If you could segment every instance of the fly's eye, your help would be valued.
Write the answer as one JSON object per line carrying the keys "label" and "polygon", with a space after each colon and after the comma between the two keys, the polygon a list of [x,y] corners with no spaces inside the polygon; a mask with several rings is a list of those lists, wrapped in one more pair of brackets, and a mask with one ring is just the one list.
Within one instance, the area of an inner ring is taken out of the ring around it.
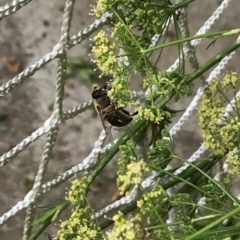
{"label": "fly's eye", "polygon": [[94,90],[92,94],[92,98],[95,99],[99,97],[100,97],[101,91],[102,90]]}

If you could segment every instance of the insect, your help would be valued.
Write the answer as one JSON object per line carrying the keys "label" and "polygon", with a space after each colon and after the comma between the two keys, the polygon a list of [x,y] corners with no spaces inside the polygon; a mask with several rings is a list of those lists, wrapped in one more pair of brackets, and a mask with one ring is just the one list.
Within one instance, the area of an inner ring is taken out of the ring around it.
{"label": "insect", "polygon": [[137,112],[132,113],[134,114],[130,114],[126,109],[117,107],[117,102],[113,100],[110,99],[107,94],[108,92],[111,88],[105,85],[101,87],[94,87],[94,89],[92,93],[92,97],[94,100],[94,105],[97,112],[102,122],[102,124],[106,132],[108,132],[108,130],[106,122],[108,122],[111,126],[118,127],[124,127],[128,125],[133,120],[133,116],[139,113]]}

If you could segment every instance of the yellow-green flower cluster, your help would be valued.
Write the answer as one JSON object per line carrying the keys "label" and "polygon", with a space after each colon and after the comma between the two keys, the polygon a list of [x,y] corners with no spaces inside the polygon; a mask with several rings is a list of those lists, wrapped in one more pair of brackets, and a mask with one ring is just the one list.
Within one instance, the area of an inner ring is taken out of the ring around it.
{"label": "yellow-green flower cluster", "polygon": [[239,149],[235,149],[231,151],[230,150],[228,154],[227,155],[227,159],[226,163],[228,164],[228,172],[233,175],[240,176],[240,153]]}
{"label": "yellow-green flower cluster", "polygon": [[165,214],[168,210],[169,204],[169,198],[167,194],[163,188],[157,184],[151,192],[147,193],[144,194],[142,199],[138,201],[137,200],[137,205],[140,210],[140,215],[141,217],[146,216],[148,221],[148,223],[153,223],[161,214]]}
{"label": "yellow-green flower cluster", "polygon": [[[98,18],[102,15],[105,10],[114,14],[114,19],[118,19],[117,17],[124,15],[122,21],[127,22],[134,25],[138,30],[142,30],[145,38],[147,37],[149,38],[157,33],[161,33],[162,29],[168,19],[175,13],[176,9],[169,5],[169,0],[163,0],[160,2],[154,2],[154,3],[150,0],[140,1],[142,0],[124,0],[120,1],[106,0],[100,0],[95,8],[92,10]],[[117,16],[116,11],[118,14]]]}
{"label": "yellow-green flower cluster", "polygon": [[80,179],[75,179],[72,183],[71,187],[68,193],[68,197],[66,199],[70,201],[73,205],[78,205],[82,203],[82,202],[85,198],[88,185],[88,180],[87,178],[84,178]]}
{"label": "yellow-green flower cluster", "polygon": [[[102,29],[94,38],[94,45],[92,51],[94,52],[95,58],[94,62],[95,62],[104,75],[110,75],[115,79],[111,84],[111,89],[108,93],[108,96],[112,99],[116,99],[118,107],[125,107],[127,102],[131,99],[131,92],[129,89],[129,85],[130,81],[127,72],[123,70],[125,66],[117,60],[116,56],[117,48],[115,43],[111,43],[109,37]],[[111,35],[112,40],[114,37],[116,42],[118,38],[114,35],[119,34],[120,29],[122,31],[122,24],[116,24],[115,28]],[[123,52],[120,54],[124,54]]]}
{"label": "yellow-green flower cluster", "polygon": [[117,76],[122,70],[118,65],[115,54],[116,49],[116,45],[115,44],[110,42],[109,38],[103,30],[101,30],[94,38],[94,45],[92,48],[92,52],[93,52],[95,56],[95,60],[94,61],[97,65],[99,69],[104,73],[102,74],[108,75]]}
{"label": "yellow-green flower cluster", "polygon": [[143,118],[149,121],[159,124],[164,118],[163,112],[156,106],[145,106],[139,105],[138,108],[138,114],[140,118]]}
{"label": "yellow-green flower cluster", "polygon": [[72,213],[69,219],[65,221],[60,224],[60,229],[58,233],[59,240],[84,240],[103,239],[101,229],[95,225],[93,220],[89,218],[91,212],[89,207],[88,207],[84,209],[82,208],[76,208]]}
{"label": "yellow-green flower cluster", "polygon": [[219,118],[223,117],[224,111],[223,103],[222,100],[217,100],[211,97],[206,92],[205,96],[202,101],[199,112],[199,116],[200,126],[202,130],[203,134],[204,141],[206,146],[217,154],[223,154],[226,150],[224,147],[224,143],[221,141],[220,130],[221,127],[218,124]]}
{"label": "yellow-green flower cluster", "polygon": [[146,80],[144,78],[143,84],[143,88],[148,90],[151,97],[152,98],[156,97],[154,96],[159,96],[168,94],[172,94],[183,95],[187,93],[190,93],[190,88],[188,84],[184,81],[184,77],[174,72],[161,72],[160,74],[156,74],[152,71],[148,71]]}
{"label": "yellow-green flower cluster", "polygon": [[188,236],[195,232],[196,231],[192,225],[192,219],[190,213],[195,211],[195,205],[193,204],[193,200],[191,196],[189,194],[185,193],[179,193],[175,195],[170,199],[171,205],[171,207],[175,207],[176,219],[176,223],[173,229],[174,238],[176,237],[178,238]]}
{"label": "yellow-green flower cluster", "polygon": [[117,182],[119,190],[122,192],[126,191],[128,189],[132,186],[134,186],[140,184],[142,180],[143,175],[150,170],[146,163],[142,160],[141,160],[137,162],[134,162],[136,161],[131,162],[127,165],[127,169],[125,173],[118,176]]}
{"label": "yellow-green flower cluster", "polygon": [[108,96],[112,99],[117,99],[117,105],[119,108],[123,108],[126,107],[127,104],[131,98],[131,92],[129,89],[129,83],[128,79],[124,78],[126,77],[122,75],[118,75],[111,84],[111,90],[108,92]]}
{"label": "yellow-green flower cluster", "polygon": [[236,72],[231,74],[227,74],[222,80],[216,79],[213,80],[204,94],[199,111],[200,128],[202,129],[205,145],[215,153],[222,155],[234,149],[239,140],[238,138],[240,127],[240,118],[239,114],[240,100],[236,98],[236,103],[234,107],[235,112],[231,113],[229,117],[224,117],[225,107],[229,102],[226,96],[226,91],[232,90],[232,94],[235,95],[236,93],[236,89],[240,79],[236,76]]}
{"label": "yellow-green flower cluster", "polygon": [[166,94],[170,90],[175,88],[174,82],[173,82],[168,78],[165,77],[160,79],[160,76],[158,75],[154,75],[152,72],[148,73],[148,77],[147,78],[143,80],[143,87],[144,89],[148,89],[150,94],[151,94],[151,97],[153,97]]}
{"label": "yellow-green flower cluster", "polygon": [[113,226],[112,230],[107,232],[107,239],[112,240],[135,240],[140,238],[141,232],[140,225],[134,222],[134,218],[131,222],[131,220],[126,220],[122,212],[118,212],[113,218],[114,224],[114,228]]}
{"label": "yellow-green flower cluster", "polygon": [[238,83],[239,85],[239,79],[240,81],[239,77],[238,77],[236,72],[232,72],[231,74],[226,74],[224,77],[221,85],[225,90],[230,87],[230,88],[234,88],[237,87]]}
{"label": "yellow-green flower cluster", "polygon": [[[99,18],[106,11],[112,14],[111,22],[113,27],[111,37],[113,43],[103,41],[103,39],[95,38],[95,49],[92,49],[96,56],[96,62],[100,70],[102,70],[103,74],[117,76],[119,72],[124,70],[132,74],[133,74],[135,70],[145,74],[148,68],[153,69],[154,67],[150,61],[146,61],[144,54],[142,52],[143,49],[147,49],[151,43],[151,39],[154,32],[163,30],[161,27],[163,22],[167,20],[168,16],[164,14],[159,15],[160,11],[162,14],[162,6],[158,7],[150,1],[147,3],[137,0],[138,1],[127,0],[123,1],[101,0],[93,10],[94,14]],[[127,56],[131,66],[121,66],[116,64],[116,58],[124,54],[125,58]],[[139,23],[139,30],[144,32],[142,34],[136,33],[132,28],[138,28]],[[166,7],[169,7],[168,0],[166,0]],[[142,18],[143,15],[149,18],[148,19]],[[163,21],[163,16],[167,17]],[[108,51],[106,52],[106,47],[108,47]],[[172,10],[173,14],[176,10]],[[153,20],[155,24],[151,24]],[[148,17],[150,13],[151,18]],[[119,51],[116,50],[118,46]],[[172,7],[168,10],[171,11]],[[172,14],[168,12],[170,16]],[[154,13],[155,17],[152,17]],[[155,9],[159,8],[159,10]],[[150,24],[150,26],[146,25]]]}
{"label": "yellow-green flower cluster", "polygon": [[220,134],[222,141],[225,145],[225,148],[229,150],[233,149],[239,141],[240,125],[240,116],[236,116],[231,119],[228,120],[226,125],[221,127],[220,132]]}
{"label": "yellow-green flower cluster", "polygon": [[92,11],[95,15],[96,17],[100,18],[105,11],[106,11],[108,3],[108,0],[98,0],[97,2],[97,6],[93,7]]}

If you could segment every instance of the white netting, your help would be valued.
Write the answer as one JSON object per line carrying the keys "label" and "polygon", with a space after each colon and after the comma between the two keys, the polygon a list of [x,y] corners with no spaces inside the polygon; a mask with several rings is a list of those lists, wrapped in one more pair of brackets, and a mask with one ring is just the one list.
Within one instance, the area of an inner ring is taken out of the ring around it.
{"label": "white netting", "polygon": [[[52,151],[55,145],[55,141],[58,134],[59,124],[82,113],[92,105],[92,101],[87,102],[65,112],[62,110],[64,86],[65,72],[67,61],[66,57],[67,50],[87,39],[90,35],[108,22],[112,15],[107,13],[100,19],[89,25],[89,27],[72,36],[69,35],[73,10],[75,1],[73,0],[66,0],[61,31],[61,38],[52,51],[30,66],[16,76],[0,86],[0,96],[3,97],[12,91],[45,65],[54,59],[58,58],[57,76],[55,96],[54,109],[50,117],[46,120],[42,126],[7,152],[0,157],[0,166],[2,167],[7,164],[21,152],[43,135],[47,134],[45,146],[32,189],[26,194],[25,198],[14,206],[0,217],[0,225],[4,223],[22,209],[27,208],[24,232],[24,236],[27,236],[33,216],[36,201],[39,196],[53,189],[61,183],[66,181],[77,173],[83,171],[85,172],[97,163],[100,158],[111,146],[111,144],[103,147],[105,136],[104,130],[96,142],[91,152],[82,162],[68,170],[54,179],[45,183],[42,180],[49,159]],[[192,101],[178,122],[174,125],[170,131],[172,136],[177,135],[182,126],[186,123],[193,112],[198,106],[204,91],[204,87],[200,87]],[[228,6],[231,0],[224,0],[217,8],[195,35],[203,34],[209,31],[212,26],[220,17],[222,13]],[[104,208],[96,214],[97,217],[102,216],[110,211],[119,207],[130,203],[135,200],[138,194],[138,190],[136,187],[127,198],[125,197]],[[0,8],[0,18],[2,19],[14,13],[30,2],[30,0],[17,0]],[[184,47],[184,51],[190,64],[193,69],[197,69],[199,65],[195,53],[195,47],[201,42],[201,38],[188,43]],[[235,52],[233,52],[223,59],[212,71],[206,81],[207,85],[214,78],[218,76],[233,56]],[[187,17],[185,10],[181,13],[182,32],[186,37],[189,33]],[[190,163],[196,161],[205,151],[203,144],[189,159]],[[145,180],[142,184],[144,189],[155,184],[156,182],[154,176]],[[178,67],[179,61],[177,60],[167,71],[173,71]],[[184,169],[188,167],[188,164],[184,164],[181,168],[174,173],[179,175]],[[226,115],[232,111],[230,104],[226,111]],[[158,36],[154,36],[152,40],[154,44],[158,40]],[[144,97],[142,93],[135,94]],[[204,79],[201,75],[200,79]]]}

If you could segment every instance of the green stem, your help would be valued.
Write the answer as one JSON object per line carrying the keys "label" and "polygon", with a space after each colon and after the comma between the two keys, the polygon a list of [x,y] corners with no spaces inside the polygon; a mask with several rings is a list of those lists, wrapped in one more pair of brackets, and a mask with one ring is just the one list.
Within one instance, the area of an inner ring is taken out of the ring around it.
{"label": "green stem", "polygon": [[[89,187],[95,178],[101,171],[106,165],[114,156],[119,150],[119,146],[122,145],[126,144],[126,143],[130,138],[131,137],[127,135],[123,135],[111,149],[107,152],[105,156],[102,160],[96,167],[92,172],[89,177],[91,179],[89,182]],[[135,133],[140,130],[140,128],[144,125],[145,121],[146,120],[138,120],[134,126],[133,127],[132,132]]]}
{"label": "green stem", "polygon": [[[51,213],[46,212],[43,216],[39,217],[39,220],[36,219],[32,224],[33,226],[37,225],[33,234],[26,239],[29,240],[36,240],[50,224],[54,223],[53,222],[56,218],[58,216],[70,205],[70,202],[66,200],[63,200],[60,204],[56,205],[53,209],[49,209],[49,212]],[[38,223],[33,223],[36,221]]]}
{"label": "green stem", "polygon": [[231,52],[235,51],[236,49],[240,47],[240,41],[236,41],[236,42],[226,48],[214,57],[212,58],[205,64],[197,70],[194,72],[189,76],[187,81],[190,83],[191,82],[195,79],[202,75],[202,74],[208,70],[217,63],[221,61],[224,57],[228,56]]}
{"label": "green stem", "polygon": [[240,207],[237,208],[228,213],[211,223],[210,223],[200,230],[196,232],[190,236],[188,237],[184,237],[184,240],[189,240],[194,239],[199,236],[203,233],[212,228],[223,222],[224,220],[229,218],[234,215],[240,212]]}
{"label": "green stem", "polygon": [[[153,211],[157,217],[159,221],[159,222],[162,226],[164,230],[166,233],[166,235],[168,235],[167,239],[170,239],[171,235],[168,228],[167,227],[164,221],[162,216],[160,216],[156,208],[156,207],[151,198],[148,199],[148,200],[150,204],[152,209],[153,209]],[[141,191],[145,194],[145,189],[140,186]]]}
{"label": "green stem", "polygon": [[[213,156],[213,158],[209,160],[205,160],[201,161],[202,162],[198,164],[198,168],[204,169],[206,172],[214,165],[217,160],[217,158],[214,158]],[[186,179],[189,177],[193,176],[196,172],[197,174],[197,170],[192,168],[190,168],[186,170],[179,175],[181,178]],[[162,185],[163,189],[165,190],[183,181],[175,178]],[[137,208],[137,204],[136,201],[134,202],[123,210],[121,211],[125,214],[123,215],[126,215],[131,212]],[[109,219],[100,225],[102,226],[100,226],[102,230],[110,226],[113,222],[113,221]],[[206,167],[207,165],[207,169]]]}
{"label": "green stem", "polygon": [[236,34],[240,34],[240,29],[234,29],[232,30],[215,32],[211,33],[203,34],[195,36],[185,38],[176,40],[177,41],[173,41],[166,43],[153,47],[152,47],[148,49],[142,49],[141,51],[143,55],[145,55],[153,51],[163,48],[175,45],[179,45],[178,44],[194,40],[194,39],[209,38],[217,38],[225,36],[235,35]]}
{"label": "green stem", "polygon": [[226,194],[226,197],[227,195],[236,206],[240,207],[239,202],[239,201],[234,198],[236,197],[234,197],[221,186],[221,184],[220,184],[215,180],[208,175],[206,173],[190,162],[188,161],[186,161],[182,158],[176,155],[173,155],[173,158],[177,159],[183,162],[188,164],[193,168],[197,170],[203,175],[207,178],[208,178],[208,180],[218,187],[222,192]]}
{"label": "green stem", "polygon": [[[238,48],[240,47],[240,41],[236,41],[235,43],[226,48],[214,57],[210,59],[210,60],[197,70],[187,77],[187,83],[191,83],[193,81],[197,78],[201,76],[201,75],[212,67],[219,62],[225,57],[227,56]],[[159,108],[160,107],[167,103],[173,96],[165,95],[158,104]]]}
{"label": "green stem", "polygon": [[[188,76],[187,80],[189,83],[201,75],[220,61],[226,56],[228,55],[239,47],[240,47],[240,41],[236,42],[222,51],[197,70],[190,75],[191,76]],[[102,160],[93,171],[90,176],[91,180],[89,183],[89,186],[95,178],[113,157],[118,152],[120,144],[121,145],[125,145],[126,141],[130,139],[130,137],[126,135],[123,135],[119,140],[109,151]],[[144,120],[139,120],[133,125],[132,132],[133,134],[140,130],[140,128],[147,122]],[[158,105],[160,107],[167,103],[173,96],[165,95],[162,99]]]}
{"label": "green stem", "polygon": [[[225,49],[210,60],[204,65],[194,72],[189,76],[187,81],[190,83],[191,82],[220,61],[226,56],[228,55],[239,47],[240,47],[240,42],[236,42],[230,46]],[[119,140],[109,151],[91,174],[91,180],[89,184],[90,185],[95,178],[118,151],[119,150],[119,146],[125,144],[126,142],[129,138],[128,136],[124,135]],[[140,130],[140,128],[147,122],[144,120],[138,120],[134,125],[132,130],[133,134]],[[187,171],[183,172],[180,176],[183,178],[186,178],[192,176],[196,171],[197,170],[192,168]],[[163,186],[164,189],[167,189],[171,187],[180,182],[180,180],[178,179],[172,179],[174,180],[170,181],[164,185]],[[136,209],[136,202],[132,204],[124,210],[123,211],[124,215]],[[171,99],[172,96],[167,95],[163,98],[159,104],[159,106],[162,106]],[[114,222],[111,221],[113,220],[108,220],[102,224],[101,227],[103,229],[107,227]],[[201,164],[207,164],[206,162],[202,162]],[[198,168],[202,168],[202,165],[201,167],[200,163]],[[215,162],[215,160],[212,160],[213,165]],[[210,166],[212,166],[211,163]]]}

